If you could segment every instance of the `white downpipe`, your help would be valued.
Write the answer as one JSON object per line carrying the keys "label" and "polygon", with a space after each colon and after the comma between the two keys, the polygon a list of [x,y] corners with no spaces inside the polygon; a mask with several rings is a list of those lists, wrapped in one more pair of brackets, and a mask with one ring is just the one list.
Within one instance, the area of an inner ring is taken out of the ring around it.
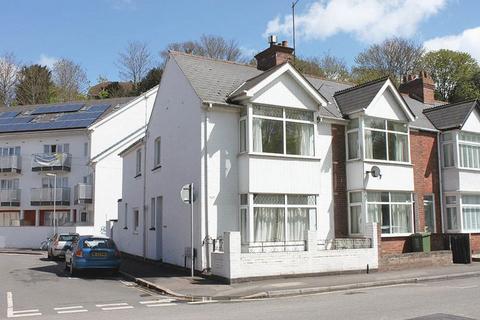
{"label": "white downpipe", "polygon": [[210,250],[209,245],[210,247],[209,225],[208,220],[209,222],[209,208],[208,185],[208,120],[208,114],[209,110],[208,109],[212,108],[212,103],[208,103],[208,108],[204,110],[204,158],[204,192],[205,214],[205,235],[204,242],[206,246],[205,250],[206,262],[206,267],[209,271],[211,267],[210,262]]}
{"label": "white downpipe", "polygon": [[439,204],[440,208],[441,224],[441,232],[444,233],[445,231],[444,220],[443,199],[443,191],[442,174],[441,151],[441,147],[440,132],[437,132],[437,159],[438,165],[439,185]]}
{"label": "white downpipe", "polygon": [[146,237],[147,229],[147,225],[146,216],[147,218],[146,209],[147,208],[146,201],[146,182],[147,176],[146,171],[147,173],[146,167],[147,163],[146,158],[147,160],[147,143],[148,139],[147,134],[148,136],[147,125],[147,119],[148,99],[146,95],[144,96],[145,106],[145,117],[144,121],[145,135],[143,143],[143,151],[144,149],[143,156],[143,211],[142,209],[143,215],[143,258],[146,259],[146,255],[147,235]]}

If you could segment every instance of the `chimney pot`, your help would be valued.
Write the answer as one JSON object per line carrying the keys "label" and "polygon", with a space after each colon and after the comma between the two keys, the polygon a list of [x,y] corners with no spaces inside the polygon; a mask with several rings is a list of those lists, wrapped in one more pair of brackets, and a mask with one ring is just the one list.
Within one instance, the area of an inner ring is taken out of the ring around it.
{"label": "chimney pot", "polygon": [[282,46],[284,47],[288,47],[288,41],[287,40],[283,40],[282,42]]}

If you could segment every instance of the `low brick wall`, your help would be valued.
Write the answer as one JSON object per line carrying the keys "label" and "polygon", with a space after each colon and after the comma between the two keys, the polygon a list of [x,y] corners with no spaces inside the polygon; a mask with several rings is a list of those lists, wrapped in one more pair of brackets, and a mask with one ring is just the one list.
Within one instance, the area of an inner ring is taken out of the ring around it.
{"label": "low brick wall", "polygon": [[410,268],[414,268],[434,266],[441,266],[448,265],[452,264],[452,252],[448,250],[444,250],[440,251],[434,251],[426,253],[422,252],[405,253],[401,254],[396,254],[382,255],[379,260],[379,271],[385,271],[398,270]]}
{"label": "low brick wall", "polygon": [[473,233],[475,234],[470,234],[470,248],[472,253],[477,254],[475,253],[480,253],[480,234],[478,233]]}

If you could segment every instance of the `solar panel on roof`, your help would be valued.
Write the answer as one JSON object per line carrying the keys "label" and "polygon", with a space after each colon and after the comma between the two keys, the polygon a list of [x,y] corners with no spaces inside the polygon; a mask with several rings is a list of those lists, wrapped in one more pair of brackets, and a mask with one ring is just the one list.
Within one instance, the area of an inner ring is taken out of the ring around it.
{"label": "solar panel on roof", "polygon": [[102,112],[102,113],[106,111],[106,110],[111,106],[106,104],[103,104],[99,105],[93,105],[87,110],[90,112]]}
{"label": "solar panel on roof", "polygon": [[23,123],[27,123],[34,119],[34,117],[27,116],[29,117],[24,117],[6,118],[0,118],[0,124],[8,124]]}
{"label": "solar panel on roof", "polygon": [[0,118],[12,118],[18,115],[21,112],[12,111],[8,111],[10,112],[4,112],[0,114]]}
{"label": "solar panel on roof", "polygon": [[77,120],[95,120],[104,112],[77,112],[79,113],[65,114],[61,116],[56,120],[60,121]]}
{"label": "solar panel on roof", "polygon": [[43,114],[55,113],[70,112],[74,112],[79,110],[85,105],[83,104],[71,104],[67,105],[63,105],[47,106],[39,107],[30,114],[34,115]]}

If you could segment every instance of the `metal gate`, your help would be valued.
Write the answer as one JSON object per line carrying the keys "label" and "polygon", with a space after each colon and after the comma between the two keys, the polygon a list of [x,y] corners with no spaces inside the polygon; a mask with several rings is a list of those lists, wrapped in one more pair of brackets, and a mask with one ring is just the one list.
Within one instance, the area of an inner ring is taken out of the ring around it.
{"label": "metal gate", "polygon": [[457,234],[453,235],[450,235],[450,242],[452,253],[453,259],[453,263],[462,264],[467,264],[471,263],[471,258],[470,243],[469,234]]}

